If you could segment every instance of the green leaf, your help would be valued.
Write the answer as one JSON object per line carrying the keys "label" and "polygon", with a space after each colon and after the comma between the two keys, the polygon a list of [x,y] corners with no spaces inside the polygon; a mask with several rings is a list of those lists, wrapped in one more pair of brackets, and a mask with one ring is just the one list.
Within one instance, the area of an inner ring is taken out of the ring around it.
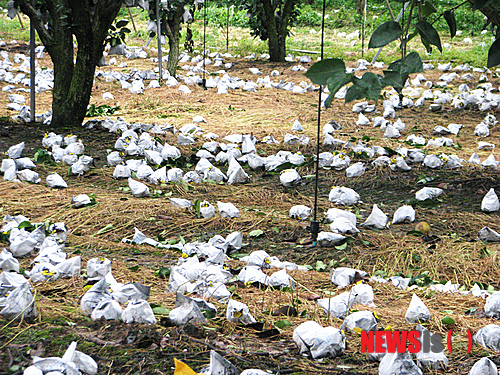
{"label": "green leaf", "polygon": [[347,242],[344,242],[343,244],[336,246],[335,247],[336,250],[345,250],[347,246]]}
{"label": "green leaf", "polygon": [[400,72],[396,71],[388,70],[384,70],[383,73],[384,73],[384,77],[382,80],[382,84],[385,88],[385,86],[390,86],[396,88],[401,88],[404,86],[404,82],[402,80],[402,76]]}
{"label": "green leaf", "polygon": [[251,231],[249,234],[250,237],[257,237],[261,236],[264,232],[262,230],[258,229]]}
{"label": "green leaf", "polygon": [[125,27],[128,23],[129,21],[125,19],[124,19],[117,21],[115,25],[116,25],[116,28],[121,28]]}
{"label": "green leaf", "polygon": [[313,83],[326,86],[336,81],[338,77],[343,77],[346,75],[345,70],[345,62],[341,59],[335,58],[331,58],[322,60],[313,64],[305,74]]}
{"label": "green leaf", "polygon": [[493,44],[491,46],[489,50],[488,55],[487,67],[490,68],[494,67],[500,64],[500,38],[497,38]]}
{"label": "green leaf", "polygon": [[167,279],[170,275],[171,270],[170,267],[161,267],[155,272],[155,276],[156,276],[163,279]]}
{"label": "green leaf", "polygon": [[424,20],[420,20],[416,25],[418,31],[423,41],[425,40],[428,43],[437,47],[442,54],[442,48],[440,38],[438,33],[436,29],[428,22]]}
{"label": "green leaf", "polygon": [[33,225],[28,221],[23,221],[18,225],[18,229],[26,228],[25,229],[30,232],[35,229],[34,225]]}
{"label": "green leaf", "polygon": [[291,322],[290,321],[285,319],[286,320],[280,320],[274,323],[275,326],[280,329],[284,329],[284,328],[292,326]]}
{"label": "green leaf", "polygon": [[455,323],[454,319],[453,319],[447,315],[448,316],[446,316],[441,320],[443,324],[449,325],[454,324],[455,324]]}
{"label": "green leaf", "polygon": [[200,199],[196,199],[194,203],[195,213],[196,211],[196,216],[199,218],[201,218],[201,201]]}
{"label": "green leaf", "polygon": [[137,272],[140,270],[140,266],[139,265],[136,265],[132,266],[128,268],[130,271]]}
{"label": "green leaf", "polygon": [[101,229],[96,233],[95,234],[94,236],[102,234],[110,231],[114,228],[113,225],[114,224],[108,224],[108,225]]}
{"label": "green leaf", "polygon": [[52,162],[52,158],[51,157],[47,150],[41,148],[40,147],[34,155],[34,161],[38,164],[44,163],[48,163]]}
{"label": "green leaf", "polygon": [[319,260],[317,262],[316,260],[315,270],[319,272],[324,271],[326,270],[327,266],[323,261]]}
{"label": "green leaf", "polygon": [[457,25],[455,15],[454,10],[445,10],[443,14],[444,18],[449,26],[451,38],[453,38],[456,34],[457,29]]}
{"label": "green leaf", "polygon": [[330,84],[328,86],[330,93],[326,101],[325,102],[325,107],[328,108],[330,107],[335,95],[341,88],[353,80],[354,74],[350,73],[351,74],[346,74],[343,77],[339,75],[340,76],[335,77],[335,79],[330,80]]}
{"label": "green leaf", "polygon": [[430,1],[425,1],[421,7],[422,16],[425,18],[426,18],[433,14],[437,12],[437,10],[434,6]]}
{"label": "green leaf", "polygon": [[378,48],[383,47],[388,44],[397,39],[401,36],[403,31],[401,27],[398,22],[393,21],[389,21],[382,24],[375,30],[371,36],[368,46],[368,48]]}
{"label": "green leaf", "polygon": [[152,308],[153,313],[157,315],[168,315],[170,312],[170,310],[164,307],[160,306]]}
{"label": "green leaf", "polygon": [[354,100],[365,99],[378,101],[382,89],[381,76],[375,74],[371,72],[367,72],[360,78],[353,78],[353,84],[347,91],[345,99],[346,103]]}

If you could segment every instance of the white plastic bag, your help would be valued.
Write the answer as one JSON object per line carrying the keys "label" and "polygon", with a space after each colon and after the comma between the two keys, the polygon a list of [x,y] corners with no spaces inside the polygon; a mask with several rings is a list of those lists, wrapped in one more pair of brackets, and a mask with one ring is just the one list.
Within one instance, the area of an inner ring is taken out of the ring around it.
{"label": "white plastic bag", "polygon": [[496,364],[488,358],[484,357],[477,361],[476,361],[468,374],[471,375],[498,375],[498,370]]}
{"label": "white plastic bag", "polygon": [[359,232],[359,231],[356,227],[356,225],[352,223],[352,221],[342,216],[338,216],[340,217],[336,217],[330,225],[330,230],[335,233],[346,234],[355,234]]}
{"label": "white plastic bag", "polygon": [[67,184],[61,176],[57,173],[53,173],[51,174],[50,174],[46,177],[47,185],[50,188],[68,188]]}
{"label": "white plastic bag", "polygon": [[155,317],[151,307],[147,301],[143,300],[134,300],[128,302],[122,314],[122,320],[126,323],[131,323],[133,322],[143,324],[156,324],[157,321]]}
{"label": "white plastic bag", "polygon": [[486,316],[496,318],[500,318],[500,291],[496,291],[498,292],[495,292],[486,299],[486,303],[485,304],[484,309]]}
{"label": "white plastic bag", "polygon": [[227,306],[226,316],[227,320],[236,323],[250,324],[257,323],[255,319],[250,313],[249,309],[247,305],[241,302],[231,299],[230,299]]}
{"label": "white plastic bag", "polygon": [[91,314],[91,320],[98,320],[102,318],[106,320],[118,320],[122,317],[123,310],[121,306],[117,301],[109,299],[102,300],[96,305]]}
{"label": "white plastic bag", "polygon": [[310,216],[312,209],[304,205],[296,205],[291,208],[289,212],[289,216],[292,218],[296,219],[305,220]]}
{"label": "white plastic bag", "polygon": [[416,192],[416,199],[420,201],[424,201],[424,200],[437,198],[439,196],[443,193],[443,189],[438,188],[425,187]]}
{"label": "white plastic bag", "polygon": [[80,307],[83,314],[89,316],[97,305],[104,299],[111,299],[111,295],[106,279],[103,278],[91,287],[83,296],[80,302]]}
{"label": "white plastic bag", "polygon": [[318,234],[317,241],[320,246],[325,247],[332,247],[342,242],[346,237],[338,233],[328,232],[323,231]]}
{"label": "white plastic bag", "polygon": [[351,284],[356,280],[358,280],[366,276],[368,274],[364,271],[357,270],[353,268],[341,267],[332,269],[330,273],[330,278],[331,282],[338,286],[339,288],[343,288]]}
{"label": "white plastic bag", "polygon": [[374,204],[371,213],[364,223],[363,222],[362,226],[378,228],[378,229],[382,229],[386,228],[388,220],[388,218],[386,214],[382,212],[383,211],[379,209],[377,204]]}
{"label": "white plastic bag", "polygon": [[478,344],[482,346],[487,349],[495,350],[496,351],[500,351],[500,326],[494,324],[490,324],[480,329],[473,337],[473,340]]}
{"label": "white plastic bag", "polygon": [[182,293],[176,293],[176,299],[174,309],[171,310],[169,314],[169,318],[172,323],[178,326],[183,326],[189,323],[192,324],[203,324],[207,322],[207,321],[201,310],[197,303],[193,299],[183,295]]}
{"label": "white plastic bag", "polygon": [[345,171],[346,173],[346,177],[355,177],[362,176],[365,172],[366,169],[364,163],[360,162],[357,162],[348,167]]}
{"label": "white plastic bag", "polygon": [[240,217],[240,211],[231,203],[225,203],[218,201],[217,204],[221,217],[236,218]]}
{"label": "white plastic bag", "polygon": [[131,179],[133,178],[128,178],[128,184],[134,197],[149,197],[150,195],[150,191],[148,186],[141,182]]}
{"label": "white plastic bag", "polygon": [[102,257],[98,258],[93,258],[87,261],[87,277],[90,279],[103,279],[107,274],[111,272],[111,262],[109,259]]}
{"label": "white plastic bag", "polygon": [[35,301],[29,282],[27,281],[10,292],[5,302],[5,307],[0,312],[0,313],[5,319],[18,321],[22,319],[29,320],[29,321],[37,317],[37,311]]}
{"label": "white plastic bag", "polygon": [[405,205],[403,206],[398,208],[394,214],[392,222],[392,224],[403,223],[407,222],[410,223],[414,221],[415,219],[415,211],[413,207],[409,205]]}
{"label": "white plastic bag", "polygon": [[493,188],[491,188],[488,192],[483,198],[481,205],[481,210],[485,212],[494,212],[499,210],[500,208],[500,204],[499,199]]}
{"label": "white plastic bag", "polygon": [[132,173],[130,167],[126,165],[118,164],[117,166],[116,164],[113,174],[113,178],[117,179],[120,178],[130,178]]}
{"label": "white plastic bag", "polygon": [[378,322],[374,315],[372,311],[358,311],[350,314],[346,317],[341,327],[343,330],[345,326],[352,331],[358,332],[363,331],[375,331],[377,327]]}
{"label": "white plastic bag", "polygon": [[204,201],[200,203],[200,213],[203,218],[210,218],[215,216],[215,207],[207,201]]}
{"label": "white plastic bag", "polygon": [[329,194],[329,201],[337,204],[344,205],[354,205],[360,202],[360,198],[359,194],[352,189],[344,187],[337,186],[332,189]]}
{"label": "white plastic bag", "polygon": [[382,359],[379,365],[379,375],[422,375],[422,371],[420,369],[413,361],[410,354],[408,352],[400,353],[397,352],[393,353],[387,353]]}
{"label": "white plastic bag", "polygon": [[279,288],[283,288],[287,287],[290,288],[295,289],[295,282],[293,278],[287,274],[286,269],[282,269],[282,270],[276,272],[271,275],[268,279],[268,285],[272,287]]}
{"label": "white plastic bag", "polygon": [[301,178],[298,172],[294,169],[285,169],[287,170],[283,170],[280,174],[280,182],[283,186],[288,187],[293,187],[299,184],[301,180]]}
{"label": "white plastic bag", "polygon": [[411,301],[409,306],[405,315],[405,320],[409,323],[417,323],[430,320],[431,315],[429,310],[419,297],[414,293],[413,293]]}
{"label": "white plastic bag", "polygon": [[324,327],[313,321],[307,321],[295,328],[293,335],[293,339],[299,350],[301,355],[309,356],[316,360],[323,358],[331,357],[333,358],[343,353],[346,347],[345,335],[339,329],[332,327]]}
{"label": "white plastic bag", "polygon": [[71,199],[71,203],[73,207],[74,208],[78,208],[86,206],[92,203],[92,201],[90,197],[88,195],[84,194],[79,194]]}
{"label": "white plastic bag", "polygon": [[[420,368],[431,370],[446,370],[449,362],[444,352],[444,347],[442,352],[435,353],[432,351],[425,353],[422,348],[419,352],[415,353],[417,364]],[[431,332],[427,329],[419,324],[418,324],[416,329],[421,333],[419,342],[420,341],[422,344],[423,336],[427,334],[427,337],[431,337]]]}
{"label": "white plastic bag", "polygon": [[15,258],[13,257],[12,253],[8,251],[4,248],[0,253],[0,270],[7,272],[11,271],[15,272],[19,272],[19,261]]}

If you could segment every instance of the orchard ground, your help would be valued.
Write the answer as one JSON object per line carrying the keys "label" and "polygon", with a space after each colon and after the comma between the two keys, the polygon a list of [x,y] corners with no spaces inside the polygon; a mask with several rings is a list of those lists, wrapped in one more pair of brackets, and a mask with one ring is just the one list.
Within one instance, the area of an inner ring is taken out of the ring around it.
{"label": "orchard ground", "polygon": [[[66,252],[82,255],[83,267],[88,259],[99,256],[111,258],[114,277],[120,282],[134,281],[151,286],[150,303],[172,309],[176,297],[165,291],[168,280],[157,276],[157,271],[175,264],[180,254],[176,252],[121,243],[123,237],[132,238],[135,226],[149,237],[169,240],[204,241],[216,234],[226,235],[235,230],[243,232],[245,245],[240,253],[263,250],[284,260],[311,265],[314,269],[308,272],[290,272],[298,284],[295,292],[264,289],[234,283],[233,297],[248,304],[253,315],[268,331],[278,321],[287,319],[292,325],[266,335],[225,321],[225,305],[218,305],[219,314],[203,327],[165,327],[159,314],[157,326],[131,325],[115,322],[92,321],[81,314],[78,303],[87,281],[83,278],[34,284],[39,315],[34,323],[9,324],[4,320],[0,322],[1,373],[19,373],[30,364],[32,355],[61,356],[71,341],[79,341],[78,348],[98,361],[100,374],[173,374],[173,357],[182,360],[197,370],[208,364],[210,350],[214,349],[241,369],[258,368],[278,373],[305,373],[377,374],[378,365],[360,353],[360,335],[347,331],[348,347],[344,354],[334,359],[317,362],[301,357],[292,340],[293,329],[305,320],[315,320],[324,325],[341,326],[341,320],[328,318],[313,300],[339,293],[329,281],[329,269],[341,266],[357,268],[373,274],[377,271],[388,276],[399,274],[439,282],[461,283],[469,290],[475,282],[500,289],[499,246],[476,241],[477,232],[486,225],[498,230],[499,215],[480,212],[481,200],[488,189],[500,187],[499,173],[466,166],[457,170],[431,169],[415,165],[410,172],[391,172],[389,168],[369,168],[362,177],[347,178],[344,171],[319,170],[319,219],[328,208],[335,206],[326,199],[331,187],[338,185],[352,187],[361,195],[363,203],[353,209],[363,222],[375,203],[390,216],[400,206],[412,200],[426,178],[426,185],[444,188],[444,194],[432,204],[416,204],[417,221],[427,221],[440,241],[432,246],[411,234],[415,224],[399,224],[382,231],[365,229],[348,241],[345,248],[310,247],[309,223],[290,219],[287,213],[292,205],[303,204],[312,207],[314,199],[313,165],[298,168],[304,182],[295,188],[283,188],[276,174],[246,170],[251,176],[250,183],[234,186],[205,183],[196,185],[169,184],[150,188],[161,191],[156,198],[139,199],[126,192],[127,181],[112,179],[113,168],[106,166],[106,155],[113,147],[118,135],[98,129],[56,129],[40,124],[18,124],[8,118],[14,114],[6,109],[7,92],[0,94],[0,153],[20,142],[26,142],[25,156],[32,157],[41,145],[44,134],[51,131],[64,135],[75,134],[84,142],[86,154],[95,158],[95,167],[81,177],[68,176],[66,165],[38,165],[37,171],[44,182],[47,174],[58,171],[71,187],[54,191],[41,184],[0,182],[0,214],[25,215],[35,222],[64,222],[69,231]],[[121,89],[119,83],[96,79],[91,103],[121,107],[111,118],[119,116],[129,122],[171,124],[178,128],[190,122],[195,115],[202,115],[207,121],[201,128],[223,136],[234,133],[252,134],[259,139],[271,134],[282,143],[275,145],[258,145],[258,151],[270,156],[280,150],[301,151],[307,158],[315,153],[318,93],[294,94],[284,90],[258,88],[256,93],[234,90],[223,96],[197,86],[191,86],[192,93],[184,96],[175,88],[146,89],[140,96]],[[486,116],[485,112],[446,108],[439,112],[429,112],[428,107],[399,110],[396,114],[407,126],[400,140],[385,139],[378,128],[356,126],[357,115],[352,112],[352,105],[336,100],[331,108],[322,112],[322,125],[334,118],[343,128],[335,136],[345,141],[365,140],[370,144],[397,149],[412,132],[430,138],[434,126],[458,123],[464,125],[453,147],[438,150],[467,160],[478,147],[473,128]],[[432,317],[426,328],[445,336],[453,328],[453,353],[448,355],[451,363],[445,373],[466,374],[478,358],[487,355],[499,365],[494,353],[475,345],[467,355],[467,328],[473,332],[494,321],[483,316],[484,299],[456,294],[443,294],[424,288],[416,292],[430,309]],[[403,320],[413,292],[397,290],[392,285],[372,283],[377,307],[356,307],[376,312],[381,326],[401,330],[414,329]],[[239,219],[198,219],[192,211],[178,211],[168,201],[169,196],[233,203],[241,210]],[[276,68],[285,82],[307,81],[302,72],[291,72],[296,62],[280,64],[236,58],[229,75],[255,80],[248,67],[257,67],[266,75]],[[312,141],[306,146],[286,146],[281,142],[297,118]],[[70,198],[80,193],[95,194],[98,205],[78,210],[71,208]],[[97,69],[108,70],[152,69],[156,66],[149,60],[127,60],[118,56],[118,63],[125,61],[129,67],[109,66]],[[179,146],[189,163],[196,163],[195,155],[203,142],[199,140],[192,146]],[[37,94],[37,113],[50,109],[51,92]],[[301,317],[276,316],[273,312],[286,305],[297,307]],[[21,42],[2,48],[10,53],[27,53],[27,44]],[[354,67],[361,54],[358,47],[346,56],[348,66]],[[499,135],[498,127],[493,127],[486,141],[496,143]],[[442,72],[434,70],[423,74],[434,83]],[[176,145],[177,136],[160,136],[161,141]],[[102,99],[103,92],[111,92],[116,99],[112,101]],[[232,259],[229,263],[234,271],[244,264]],[[388,49],[383,58],[397,58],[396,52]],[[450,316],[456,324],[444,325],[441,319]],[[436,66],[443,57],[434,53],[431,60]],[[257,238],[248,235],[257,228],[264,232]],[[30,268],[30,258],[20,260],[23,268]],[[312,34],[297,29],[297,34],[312,39]],[[38,64],[50,67],[50,60],[46,56]],[[500,80],[490,76],[490,82],[498,89]],[[476,80],[468,84],[474,89],[481,73],[474,73]],[[113,229],[101,234],[97,231],[111,224]],[[492,152],[478,151],[482,161]],[[455,94],[460,80],[456,80],[450,88]],[[352,155],[353,161],[364,161],[362,155]],[[134,38],[132,44],[143,45],[145,41]],[[328,225],[322,219],[321,230],[328,230]],[[468,47],[456,41],[456,49]],[[233,36],[244,31],[233,29]],[[333,151],[323,145],[321,151]],[[381,114],[381,101],[376,108]]]}

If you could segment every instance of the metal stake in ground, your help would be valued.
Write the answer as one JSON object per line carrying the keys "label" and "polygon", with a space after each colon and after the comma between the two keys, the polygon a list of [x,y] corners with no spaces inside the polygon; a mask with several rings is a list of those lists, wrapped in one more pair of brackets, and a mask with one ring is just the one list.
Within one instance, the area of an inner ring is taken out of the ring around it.
{"label": "metal stake in ground", "polygon": [[[319,229],[319,223],[317,219],[317,211],[318,191],[319,169],[320,140],[321,114],[322,92],[322,87],[320,84],[319,93],[318,105],[317,120],[317,143],[315,171],[315,179],[314,202],[314,211],[313,220],[311,223],[311,231],[313,246],[316,246]],[[324,57],[324,36],[325,22],[326,4],[326,0],[323,0],[322,20],[321,43],[321,59],[325,58]]]}
{"label": "metal stake in ground", "polygon": [[228,52],[229,48],[229,30],[230,12],[230,7],[231,6],[227,5],[227,10],[226,35],[226,52]]}
{"label": "metal stake in ground", "polygon": [[161,27],[160,10],[160,6],[159,4],[160,0],[156,0],[156,6],[157,36],[158,51],[159,69],[159,78],[160,82],[161,82],[163,74],[162,73],[162,57],[161,36]]}
{"label": "metal stake in ground", "polygon": [[[35,123],[35,86],[36,82],[35,55],[35,29],[34,22],[30,22],[30,117],[31,123]],[[33,8],[35,5],[35,0],[32,0]]]}
{"label": "metal stake in ground", "polygon": [[206,8],[207,0],[204,0],[203,5],[204,10],[203,21],[203,61],[202,84],[205,91],[207,89],[206,84],[205,70],[206,64],[206,19],[207,15]]}

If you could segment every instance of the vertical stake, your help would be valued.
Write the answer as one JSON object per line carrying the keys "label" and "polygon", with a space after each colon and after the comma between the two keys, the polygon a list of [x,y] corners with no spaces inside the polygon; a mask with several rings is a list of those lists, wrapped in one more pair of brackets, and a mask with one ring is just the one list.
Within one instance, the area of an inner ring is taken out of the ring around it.
{"label": "vertical stake", "polygon": [[[35,29],[34,22],[30,21],[30,117],[31,123],[35,123],[35,92],[36,78],[35,57],[36,59],[35,52]],[[32,5],[35,6],[35,0],[32,0]]]}
{"label": "vertical stake", "polygon": [[157,38],[158,50],[159,70],[159,78],[160,82],[161,82],[163,78],[162,65],[162,57],[161,36],[161,27],[160,10],[160,6],[159,4],[160,0],[156,0],[156,8],[157,28]]}
{"label": "vertical stake", "polygon": [[[311,231],[313,246],[316,246],[319,229],[319,223],[317,217],[318,191],[319,169],[320,140],[321,114],[322,93],[323,91],[322,87],[320,84],[319,92],[317,120],[317,147],[316,154],[315,177],[314,200],[314,215],[313,220],[311,223]],[[321,39],[321,58],[323,61],[324,55],[324,36],[325,22],[326,4],[326,0],[323,0],[322,24]]]}

